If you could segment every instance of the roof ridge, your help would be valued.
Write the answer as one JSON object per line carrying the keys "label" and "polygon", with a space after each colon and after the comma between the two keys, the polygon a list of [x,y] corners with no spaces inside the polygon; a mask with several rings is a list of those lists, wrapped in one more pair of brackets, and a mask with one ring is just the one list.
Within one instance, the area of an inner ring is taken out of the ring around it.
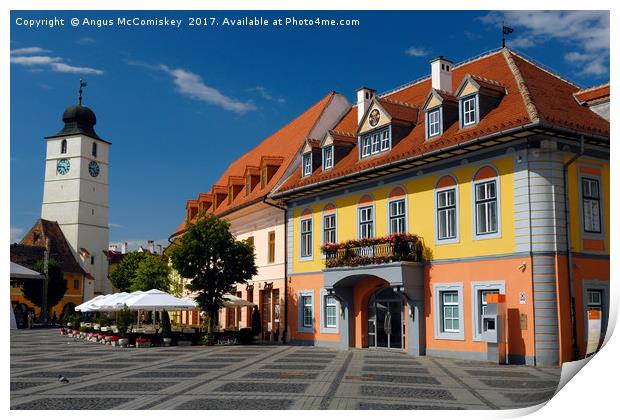
{"label": "roof ridge", "polygon": [[[494,48],[494,49],[484,52],[478,55],[462,61],[456,64],[452,64],[452,69],[454,69],[470,63],[487,57],[500,52],[503,48]],[[393,94],[417,84],[423,81],[431,78],[430,74],[419,78],[387,91],[377,96],[378,97],[382,97],[387,96]]]}
{"label": "roof ridge", "polygon": [[355,133],[352,133],[333,129],[328,131],[334,134],[346,136],[351,137],[356,137]]}
{"label": "roof ridge", "polygon": [[588,88],[582,89],[578,91],[573,93],[573,95],[590,92],[610,85],[610,83],[608,80],[607,82],[594,86]]}
{"label": "roof ridge", "polygon": [[389,98],[377,98],[377,100],[381,101],[385,101],[385,102],[394,104],[408,107],[416,109],[419,109],[419,107],[413,104],[411,104],[407,102],[402,101]]}
{"label": "roof ridge", "polygon": [[505,86],[499,82],[495,80],[489,79],[485,77],[478,75],[472,74],[468,74],[470,77],[486,82],[497,85],[499,87],[504,87],[505,89]]}
{"label": "roof ridge", "polygon": [[557,71],[553,70],[549,67],[540,63],[524,54],[518,51],[506,48],[510,53],[514,54],[518,57],[522,59],[532,65],[537,67],[541,70],[579,89],[582,89],[579,85],[565,77],[560,75]]}
{"label": "roof ridge", "polygon": [[502,52],[507,64],[515,79],[518,89],[522,96],[524,104],[530,120],[534,121],[539,119],[539,113],[530,93],[526,83],[517,65],[512,58],[510,49],[504,48]]}

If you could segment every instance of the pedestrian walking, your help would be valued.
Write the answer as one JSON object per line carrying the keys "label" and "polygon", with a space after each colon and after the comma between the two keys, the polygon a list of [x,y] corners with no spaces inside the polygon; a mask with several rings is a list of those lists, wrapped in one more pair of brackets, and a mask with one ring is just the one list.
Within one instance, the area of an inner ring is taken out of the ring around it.
{"label": "pedestrian walking", "polygon": [[33,315],[32,311],[29,311],[28,313],[27,320],[28,328],[31,329],[32,329],[33,321]]}

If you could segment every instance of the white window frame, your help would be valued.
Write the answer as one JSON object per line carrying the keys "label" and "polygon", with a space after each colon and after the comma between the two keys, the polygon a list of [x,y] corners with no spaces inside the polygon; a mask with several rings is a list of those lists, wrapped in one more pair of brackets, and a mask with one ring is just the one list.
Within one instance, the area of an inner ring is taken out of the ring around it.
{"label": "white window frame", "polygon": [[[333,168],[334,164],[334,147],[335,146],[331,145],[329,146],[325,146],[323,149],[323,154],[322,158],[323,164],[323,170],[325,170]],[[329,154],[329,163],[328,160],[328,152]]]}
{"label": "white window frame", "polygon": [[[495,239],[501,237],[501,197],[500,180],[499,176],[488,178],[472,182],[472,201],[473,205],[472,214],[472,240],[478,240]],[[495,196],[496,222],[496,231],[492,231],[487,233],[478,233],[478,201],[485,202],[489,202],[494,201],[491,199],[490,201],[477,199],[477,185],[490,183],[491,182],[495,182]]]}
{"label": "white window frame", "polygon": [[[432,109],[431,109],[426,112],[426,125],[427,129],[426,131],[427,139],[438,136],[442,134],[442,107],[437,107]],[[431,121],[432,116],[436,115],[438,121]],[[432,130],[435,123],[437,127],[436,131]]]}
{"label": "white window frame", "polygon": [[[581,208],[582,216],[581,218],[582,228],[585,234],[594,235],[600,235],[603,233],[601,211],[601,196],[600,179],[595,176],[580,176],[581,202]],[[592,224],[595,220],[592,210],[592,204],[597,203],[596,215],[598,226],[598,230],[593,230],[587,229],[586,206],[587,201],[590,205],[591,218],[590,223]],[[585,184],[587,182],[597,186],[597,193],[595,197],[593,194],[586,195]]]}
{"label": "white window frame", "polygon": [[471,317],[472,321],[472,337],[473,341],[482,341],[482,308],[483,304],[481,301],[481,296],[483,292],[494,290],[501,294],[505,294],[505,281],[501,280],[495,281],[477,281],[471,283],[471,302],[472,314],[475,315]]}
{"label": "white window frame", "polygon": [[339,334],[340,310],[340,302],[334,296],[335,305],[330,305],[329,307],[335,307],[335,325],[331,326],[327,324],[327,310],[328,306],[326,301],[329,296],[333,296],[328,293],[326,289],[321,289],[320,292],[321,305],[320,310],[321,315],[320,332],[322,333],[335,334]]}
{"label": "white window frame", "polygon": [[[372,204],[370,205],[364,205],[358,207],[357,212],[358,239],[371,238],[375,238],[375,216],[374,205]],[[370,231],[369,236],[362,236],[362,224],[370,226]],[[362,220],[362,216],[363,212],[369,210],[370,210],[370,220]]]}
{"label": "white window frame", "polygon": [[312,153],[310,152],[308,153],[304,153],[302,157],[302,176],[310,176],[312,173]]}
{"label": "white window frame", "polygon": [[[313,256],[313,220],[312,216],[307,216],[300,219],[300,260],[312,260]],[[305,243],[305,236],[309,237],[309,249],[304,249]],[[304,230],[305,222],[309,222],[310,224],[309,230]],[[308,252],[304,255],[304,250]]]}
{"label": "white window frame", "polygon": [[[433,285],[433,296],[434,306],[433,310],[434,314],[434,327],[435,339],[458,340],[464,340],[465,332],[464,317],[463,294],[463,283],[458,283],[438,283]],[[457,331],[444,330],[443,293],[454,292],[457,294],[457,299],[458,311],[459,330]]]}
{"label": "white window frame", "polygon": [[[335,212],[328,213],[324,213],[322,217],[323,224],[322,229],[322,244],[331,243],[337,243],[337,216]],[[326,236],[326,230],[333,230],[334,242],[325,242]],[[327,226],[326,221],[327,218],[333,218],[333,226]]]}
{"label": "white window frame", "polygon": [[360,159],[362,159],[387,151],[391,149],[392,141],[392,133],[391,126],[388,126],[360,136],[359,141]]}
{"label": "white window frame", "polygon": [[[394,198],[389,200],[387,204],[388,226],[388,230],[389,234],[402,233],[407,233],[407,213],[408,215],[407,206],[407,200],[405,196]],[[403,227],[403,231],[394,231],[392,228],[392,220],[402,219]],[[402,214],[392,215],[392,205],[394,204],[398,205],[402,201],[403,212]]]}
{"label": "white window frame", "polygon": [[[314,331],[315,314],[314,313],[314,290],[300,290],[297,295],[298,299],[298,332],[313,333]],[[309,298],[310,300],[311,317],[312,319],[311,325],[307,325],[305,322],[305,308],[309,306],[304,306],[304,298]]]}
{"label": "white window frame", "polygon": [[[479,120],[479,104],[478,95],[474,94],[463,98],[460,101],[460,112],[461,128],[462,128],[477,124]],[[473,107],[466,111],[465,108],[467,106],[465,105],[473,101]],[[466,116],[470,115],[473,114],[473,120],[466,122]]]}
{"label": "white window frame", "polygon": [[[454,185],[449,187],[439,188],[434,190],[435,214],[434,213],[435,227],[435,240],[437,244],[455,243],[459,242],[459,225],[460,221],[459,214],[459,194],[458,185]],[[448,236],[444,238],[440,238],[440,226],[439,221],[440,215],[440,211],[446,211],[451,209],[454,208],[454,236]],[[439,194],[443,194],[449,192],[450,190],[454,190],[454,205],[446,206],[439,209]]]}

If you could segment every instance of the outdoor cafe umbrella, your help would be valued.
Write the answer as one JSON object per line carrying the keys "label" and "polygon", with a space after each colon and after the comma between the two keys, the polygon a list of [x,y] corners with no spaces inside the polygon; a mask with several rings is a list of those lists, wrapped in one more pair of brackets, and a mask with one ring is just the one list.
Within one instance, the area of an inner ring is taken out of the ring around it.
{"label": "outdoor cafe umbrella", "polygon": [[[241,307],[252,307],[256,305],[255,303],[245,300],[237,296],[230,294],[223,294],[224,301],[223,306],[228,308]],[[186,296],[181,299],[187,302],[193,302],[197,306],[198,306],[195,300],[196,294],[192,295]]]}
{"label": "outdoor cafe umbrella", "polygon": [[91,306],[94,303],[100,300],[107,298],[109,295],[99,295],[73,308],[77,311],[87,312],[92,311]]}
{"label": "outdoor cafe umbrella", "polygon": [[181,299],[164,292],[156,289],[151,290],[135,295],[127,299],[123,302],[130,310],[135,310],[159,311],[164,310],[191,310],[195,309],[197,305],[193,302]]}

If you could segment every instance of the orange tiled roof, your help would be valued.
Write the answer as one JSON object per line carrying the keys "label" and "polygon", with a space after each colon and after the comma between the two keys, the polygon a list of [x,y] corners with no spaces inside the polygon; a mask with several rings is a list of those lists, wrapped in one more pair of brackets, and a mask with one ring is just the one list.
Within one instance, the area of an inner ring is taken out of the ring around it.
{"label": "orange tiled roof", "polygon": [[[525,124],[538,121],[591,134],[609,136],[609,122],[577,103],[573,96],[578,87],[545,70],[507,49],[502,49],[461,65],[452,68],[453,86],[458,86],[467,75],[475,74],[476,82],[489,86],[506,88],[506,92],[498,106],[488,112],[480,122],[472,127],[460,128],[458,121],[445,129],[441,138],[425,141],[425,129],[423,121],[418,124],[388,152],[361,161],[358,157],[357,144],[327,172],[323,172],[319,166],[312,175],[301,178],[301,171],[295,171],[279,189],[279,193],[350,174],[381,165],[395,162],[511,128],[516,128]],[[391,92],[380,98],[380,102],[385,100],[398,101],[416,106],[423,104],[431,90],[431,79],[427,78]],[[335,127],[334,131],[352,133],[357,132],[357,109],[354,105]]]}
{"label": "orange tiled roof", "polygon": [[579,104],[596,102],[610,98],[610,85],[611,84],[607,83],[602,85],[578,91],[579,92],[574,93],[575,98],[581,103]]}
{"label": "orange tiled roof", "polygon": [[[272,176],[267,184],[262,189],[260,183],[256,185],[249,195],[246,195],[245,190],[240,192],[230,204],[225,199],[214,212],[217,216],[264,198],[280,180],[286,170],[296,157],[305,140],[309,135],[326,108],[337,93],[332,91],[297,117],[261,142],[255,147],[232,163],[215,184],[215,186],[228,185],[228,179],[232,176],[245,176],[246,167],[258,167],[262,164],[279,166],[277,170]],[[185,230],[185,222],[183,222],[170,237],[177,236]]]}
{"label": "orange tiled roof", "polygon": [[419,107],[411,104],[393,99],[387,98],[378,98],[377,100],[390,116],[394,119],[409,122],[416,122],[418,117]]}

